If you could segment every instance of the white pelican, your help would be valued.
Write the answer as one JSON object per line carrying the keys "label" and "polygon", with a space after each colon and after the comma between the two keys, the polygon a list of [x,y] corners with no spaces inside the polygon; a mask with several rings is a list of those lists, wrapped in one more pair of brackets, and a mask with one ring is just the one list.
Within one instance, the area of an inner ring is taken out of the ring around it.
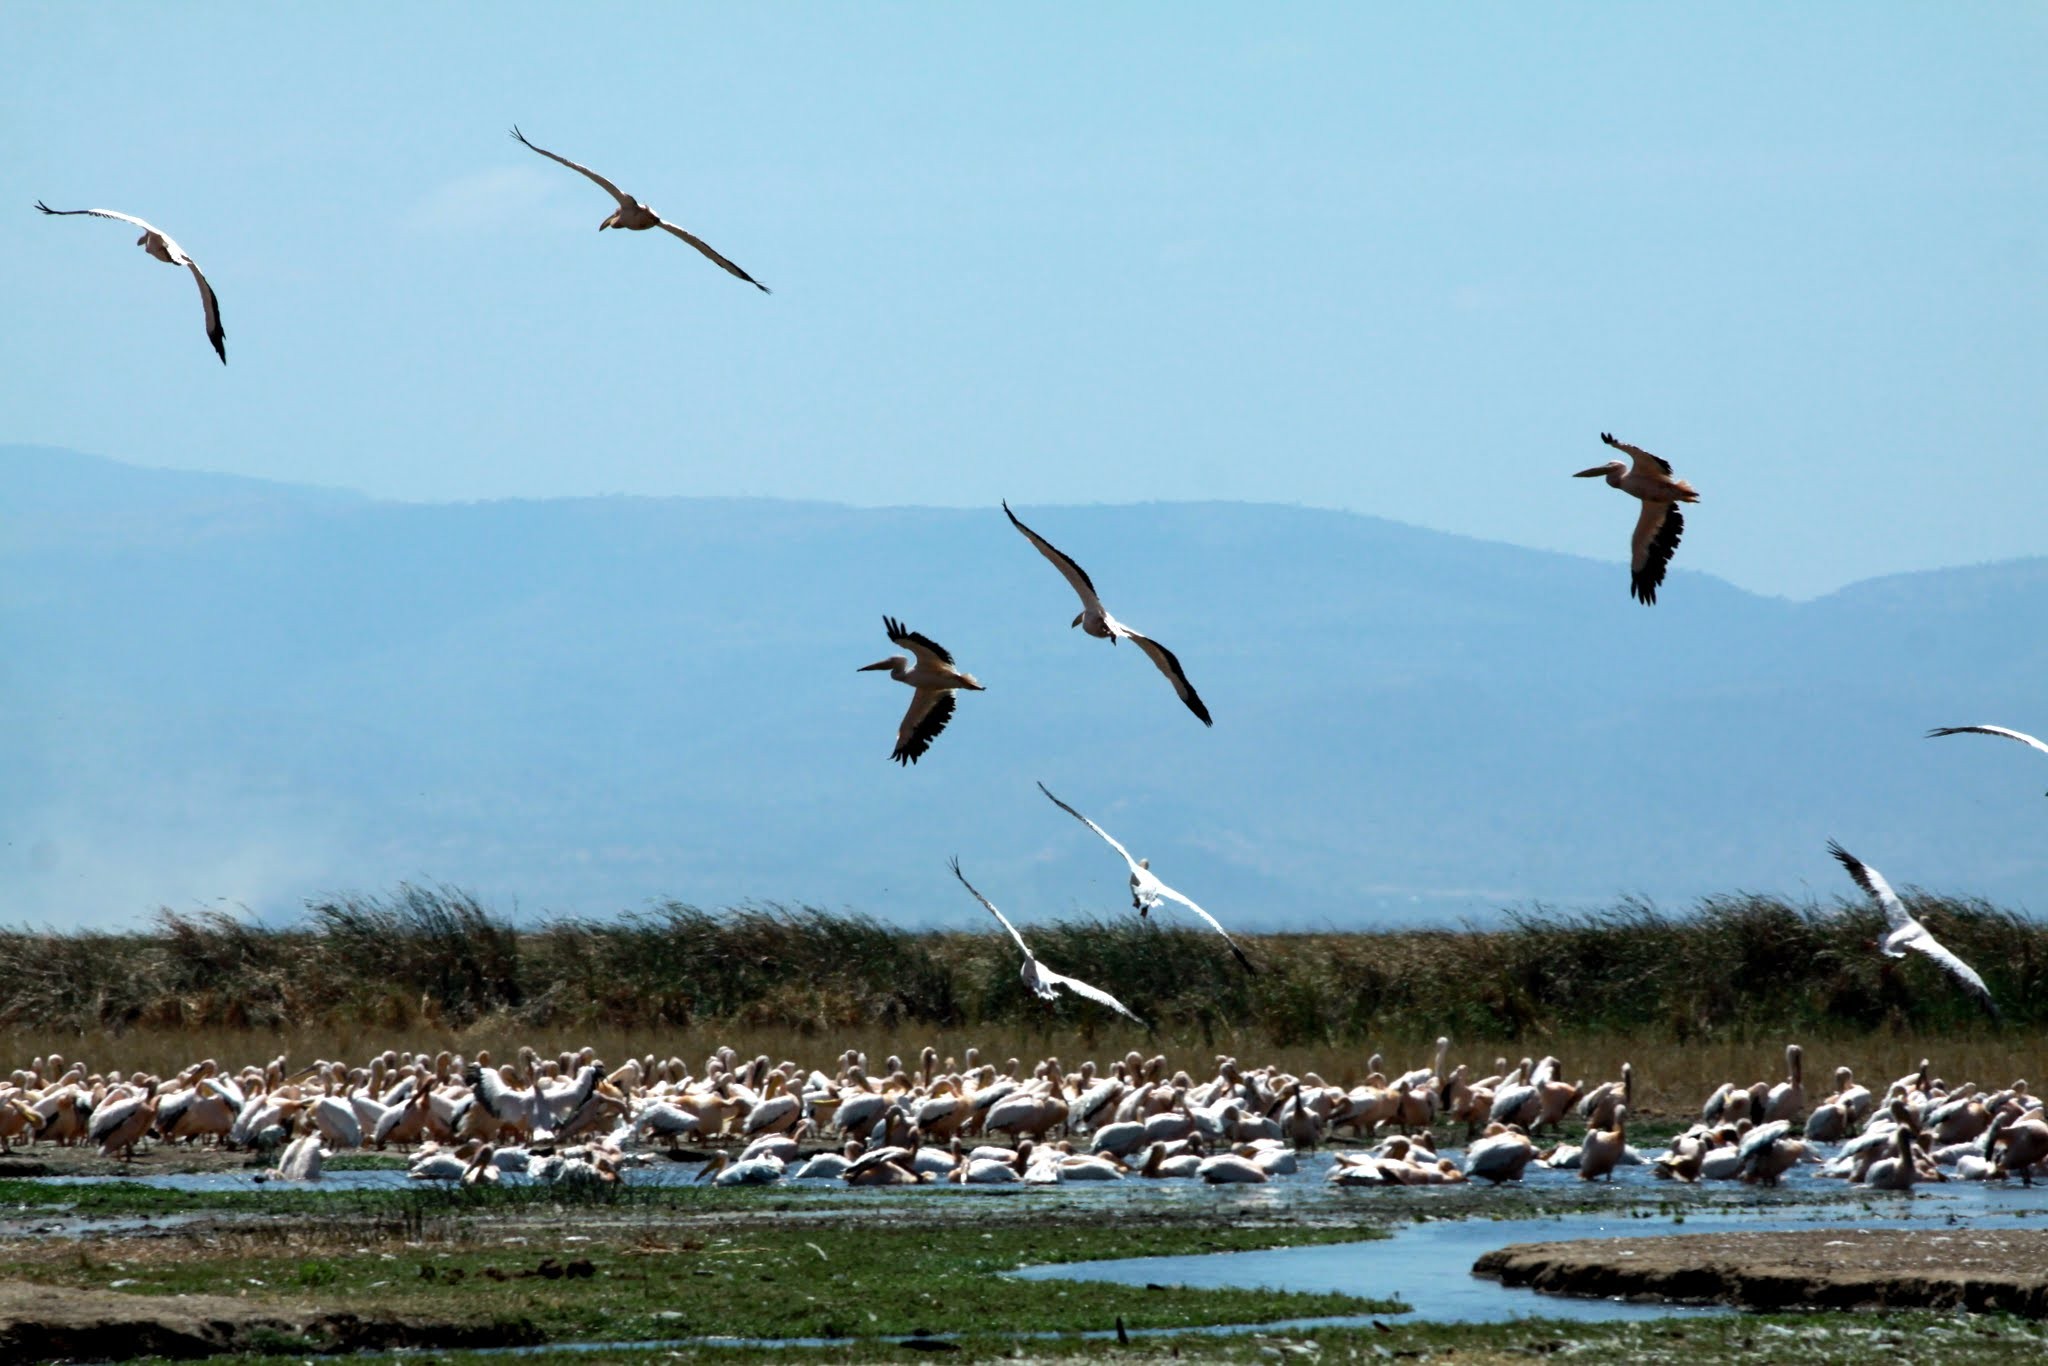
{"label": "white pelican", "polygon": [[1210,714],[1187,677],[1178,659],[1171,650],[1116,620],[1103,605],[1087,573],[1074,561],[1052,545],[1017,518],[1004,501],[1002,506],[1011,523],[1061,572],[1080,598],[1083,608],[1070,625],[1082,628],[1088,635],[1109,640],[1113,645],[1120,637],[1132,640],[1167,678],[1182,702],[1206,725],[1213,725]]}
{"label": "white pelican", "polygon": [[1054,1000],[1061,988],[1115,1010],[1142,1027],[1144,1023],[1111,994],[1083,981],[1059,974],[1043,966],[1035,957],[1014,925],[965,878],[958,861],[954,859],[950,866],[962,884],[1008,931],[1024,955],[1020,976],[1028,988],[1041,999]]}
{"label": "white pelican", "polygon": [[1653,605],[1671,559],[1683,533],[1685,523],[1676,503],[1698,501],[1699,496],[1688,482],[1674,478],[1671,465],[1663,459],[1637,447],[1617,441],[1611,434],[1602,433],[1601,441],[1631,456],[1631,465],[1617,460],[1576,473],[1574,477],[1602,477],[1612,486],[1638,498],[1643,503],[1632,541],[1631,572],[1631,596],[1646,605]]}
{"label": "white pelican", "polygon": [[528,148],[587,177],[601,187],[618,202],[618,209],[599,224],[599,230],[614,228],[638,231],[658,227],[680,238],[729,273],[765,292],[771,292],[735,263],[724,257],[703,240],[677,225],[666,221],[648,207],[623,192],[602,176],[582,165],[532,144],[515,126],[510,132],[513,137]]}
{"label": "white pelican", "polygon": [[224,333],[215,292],[198,266],[173,239],[142,219],[112,210],[94,209],[66,211],[54,210],[39,200],[35,207],[46,215],[64,216],[87,215],[124,221],[141,229],[143,234],[137,242],[148,254],[162,262],[184,267],[190,271],[196,282],[202,299],[207,336],[222,363],[225,364]]}
{"label": "white pelican", "polygon": [[1987,724],[1967,726],[1934,728],[1927,732],[1927,738],[1969,733],[1990,735],[2019,742],[2044,753],[2048,753],[2048,743],[2028,734],[2005,727]]}
{"label": "white pelican", "polygon": [[1209,924],[1225,941],[1240,963],[1249,971],[1255,971],[1250,959],[1213,916],[1190,899],[1164,883],[1149,870],[1149,859],[1133,859],[1124,846],[1091,820],[1056,797],[1040,782],[1040,790],[1056,805],[1080,821],[1107,843],[1123,858],[1129,869],[1129,880],[1134,908],[1144,917],[1163,899],[1174,901],[1188,908]]}
{"label": "white pelican", "polygon": [[1964,984],[1994,1018],[1998,1018],[1997,1008],[1985,984],[1978,973],[1937,940],[1914,918],[1878,871],[1862,863],[1838,844],[1830,841],[1829,851],[1844,867],[1852,878],[1878,905],[1886,915],[1891,930],[1881,942],[1880,949],[1889,958],[1903,958],[1908,948],[1925,954]]}
{"label": "white pelican", "polygon": [[915,693],[899,727],[896,748],[890,757],[904,767],[917,761],[946,726],[955,711],[954,690],[985,690],[976,678],[957,669],[950,653],[926,636],[908,630],[898,620],[884,616],[885,629],[892,643],[917,655],[915,668],[905,656],[892,656],[856,671],[887,670],[893,680],[913,686]]}

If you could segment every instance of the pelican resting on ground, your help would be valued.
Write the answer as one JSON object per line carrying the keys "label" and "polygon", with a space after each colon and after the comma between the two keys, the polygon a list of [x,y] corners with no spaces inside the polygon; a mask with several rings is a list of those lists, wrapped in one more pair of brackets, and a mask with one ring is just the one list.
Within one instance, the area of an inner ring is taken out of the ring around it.
{"label": "pelican resting on ground", "polygon": [[173,239],[142,219],[112,210],[94,208],[83,210],[64,211],[52,209],[39,200],[35,207],[45,215],[62,216],[88,215],[124,221],[143,230],[136,243],[157,260],[188,269],[196,281],[203,305],[206,334],[221,361],[225,365],[224,330],[215,293],[198,266]]}
{"label": "pelican resting on ground", "polygon": [[1014,925],[965,878],[958,861],[954,859],[951,864],[952,870],[963,885],[1008,931],[1024,955],[1024,961],[1020,974],[1027,987],[1042,1000],[1054,1000],[1060,987],[1114,1010],[1142,1026],[1143,1022],[1112,995],[1083,981],[1056,973],[1044,967],[1035,957]]}
{"label": "pelican resting on ground", "polygon": [[1984,734],[2019,742],[2044,753],[2048,753],[2048,743],[2023,732],[2000,726],[1985,725],[1934,728],[1927,732],[1927,739],[1957,734]]}
{"label": "pelican resting on ground", "polygon": [[651,209],[623,192],[608,180],[586,167],[531,143],[515,125],[510,134],[523,145],[545,157],[580,173],[601,187],[618,202],[619,208],[599,224],[599,230],[611,228],[639,231],[658,227],[680,238],[730,274],[765,292],[771,292],[739,266],[719,253],[703,240],[677,225],[663,219]]}
{"label": "pelican resting on ground", "polygon": [[1080,598],[1083,609],[1070,624],[1097,638],[1107,639],[1114,645],[1120,638],[1132,640],[1167,678],[1183,704],[1206,725],[1213,725],[1209,712],[1187,677],[1174,652],[1115,619],[1103,605],[1086,571],[1017,518],[1004,501],[1002,507],[1012,524],[1061,572]]}
{"label": "pelican resting on ground", "polygon": [[1188,908],[1210,925],[1225,941],[1242,966],[1248,971],[1256,970],[1244,952],[1211,914],[1182,894],[1165,884],[1150,871],[1148,859],[1134,859],[1122,845],[1094,822],[1056,797],[1040,782],[1040,790],[1057,806],[1080,821],[1112,847],[1126,861],[1130,874],[1130,886],[1134,908],[1144,917],[1163,899],[1174,901]]}
{"label": "pelican resting on ground", "polygon": [[1880,951],[1890,958],[1903,958],[1909,949],[1927,955],[1963,984],[1994,1019],[1998,1018],[1998,1010],[1984,982],[1978,973],[1937,940],[1912,916],[1881,874],[1857,859],[1837,843],[1830,841],[1829,851],[1843,866],[1852,878],[1884,912],[1891,930],[1880,943]]}
{"label": "pelican resting on ground", "polygon": [[958,670],[950,653],[926,636],[910,631],[894,618],[884,616],[885,629],[892,643],[913,653],[918,660],[914,668],[905,656],[894,656],[863,667],[859,671],[887,670],[891,678],[916,689],[899,727],[896,746],[890,757],[904,767],[917,761],[946,726],[955,711],[954,690],[985,690],[975,677]]}
{"label": "pelican resting on ground", "polygon": [[1602,433],[1602,442],[1631,456],[1631,465],[1617,460],[1576,473],[1574,477],[1604,477],[1609,485],[1637,497],[1643,503],[1632,540],[1631,569],[1631,596],[1646,605],[1653,605],[1685,526],[1677,502],[1698,502],[1699,496],[1688,482],[1674,478],[1670,463],[1640,448],[1617,441],[1611,434]]}

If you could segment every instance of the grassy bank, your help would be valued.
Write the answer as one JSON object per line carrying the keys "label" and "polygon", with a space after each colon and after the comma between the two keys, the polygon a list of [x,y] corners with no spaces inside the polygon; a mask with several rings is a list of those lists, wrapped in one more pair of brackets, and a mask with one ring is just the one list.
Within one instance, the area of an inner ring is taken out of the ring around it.
{"label": "grassy bank", "polygon": [[[388,897],[351,897],[313,904],[300,924],[276,930],[227,915],[162,913],[150,933],[0,931],[0,1031],[59,1038],[137,1031],[458,1033],[493,1024],[514,1031],[651,1033],[771,1031],[809,1039],[980,1031],[1138,1034],[1086,1002],[1038,1002],[1018,982],[1015,947],[1001,934],[908,931],[865,917],[771,907],[709,912],[675,903],[609,920],[559,919],[520,929],[461,892],[406,886]],[[1633,902],[1585,915],[1517,914],[1500,930],[1246,936],[1258,973],[1243,973],[1210,933],[1122,918],[1035,924],[1033,947],[1058,969],[1110,986],[1167,1040],[1205,1046],[1250,1039],[1272,1048],[1363,1044],[1380,1038],[1541,1038],[1568,1032],[1680,1043],[1908,1033],[1948,1037],[1996,1031],[1931,963],[1878,956],[1882,920],[1862,905],[1818,906],[1750,896],[1713,899],[1678,915]],[[1983,972],[2012,1032],[2038,1034],[2048,1022],[2048,927],[1980,902],[1921,896],[1908,899],[1935,934]]]}

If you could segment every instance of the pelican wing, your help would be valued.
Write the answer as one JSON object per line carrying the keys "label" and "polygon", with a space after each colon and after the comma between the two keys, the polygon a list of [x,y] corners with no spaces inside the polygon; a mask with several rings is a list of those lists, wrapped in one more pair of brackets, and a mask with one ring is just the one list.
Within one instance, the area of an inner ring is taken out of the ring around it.
{"label": "pelican wing", "polygon": [[1927,956],[1963,984],[1995,1019],[1999,1014],[1987,986],[1979,974],[1938,940],[1916,919],[1886,937],[1884,948],[1894,956],[1903,956],[1902,951],[1909,949]]}
{"label": "pelican wing", "polygon": [[1161,895],[1182,905],[1195,913],[1221,935],[1242,966],[1249,972],[1257,971],[1242,949],[1215,918],[1191,899],[1160,881],[1158,888]]}
{"label": "pelican wing", "polygon": [[510,134],[522,144],[541,155],[583,175],[600,186],[617,200],[622,208],[631,208],[635,202],[610,181],[587,167],[532,144],[515,125]]}
{"label": "pelican wing", "polygon": [[45,215],[64,216],[89,215],[127,222],[145,231],[163,237],[162,233],[151,224],[137,217],[116,211],[97,208],[66,211],[49,208],[46,204],[39,200],[35,207]]}
{"label": "pelican wing", "polygon": [[1035,957],[1014,925],[965,878],[957,858],[950,865],[957,878],[976,900],[996,918],[1008,931],[1028,960],[1035,961]]}
{"label": "pelican wing", "polygon": [[1829,851],[1842,865],[1857,885],[1867,893],[1885,914],[1890,928],[1893,932],[1918,924],[1888,883],[1878,871],[1861,862],[1836,842],[1830,840]]}
{"label": "pelican wing", "polygon": [[1664,580],[1667,568],[1683,534],[1684,524],[1683,515],[1674,503],[1646,501],[1642,505],[1632,541],[1631,574],[1631,596],[1647,605],[1655,604],[1658,588]]}
{"label": "pelican wing", "polygon": [[954,662],[953,656],[943,647],[923,634],[910,631],[900,621],[884,615],[885,630],[891,642],[900,648],[909,649],[927,666],[936,663],[951,666]]}
{"label": "pelican wing", "polygon": [[1600,437],[1604,443],[1629,455],[1636,473],[1654,473],[1669,477],[1673,475],[1672,466],[1662,458],[1633,445],[1619,441],[1610,434],[1603,432]]}
{"label": "pelican wing", "polygon": [[1132,630],[1127,636],[1143,650],[1157,667],[1168,679],[1182,702],[1206,725],[1213,725],[1210,714],[1186,675],[1177,657],[1166,646]]}
{"label": "pelican wing", "polygon": [[702,239],[677,225],[663,219],[658,221],[661,228],[694,247],[706,257],[732,275],[754,286],[763,292],[772,292],[735,263],[718,252]]}
{"label": "pelican wing", "polygon": [[1003,509],[1015,528],[1029,540],[1062,574],[1080,598],[1084,607],[1102,614],[1103,608],[1099,596],[1089,576],[1078,564],[1039,535],[1015,516],[1004,500]]}
{"label": "pelican wing", "polygon": [[956,705],[954,694],[950,690],[918,688],[914,693],[910,704],[900,724],[896,747],[890,758],[905,766],[915,762],[926,753],[934,739],[943,731],[953,715]]}
{"label": "pelican wing", "polygon": [[1144,1022],[1109,993],[1083,981],[1054,972],[1041,964],[1037,964],[1039,978],[1050,987],[1063,988],[1075,994],[1112,1009],[1143,1027]]}
{"label": "pelican wing", "polygon": [[184,263],[196,281],[202,299],[207,336],[222,363],[226,363],[224,344],[224,328],[221,322],[218,301],[211,286],[197,265],[187,257]]}
{"label": "pelican wing", "polygon": [[2013,740],[2048,754],[2048,744],[2030,735],[2005,727],[1993,725],[1973,725],[1969,726],[1934,728],[1927,733],[1927,738],[1967,733],[1984,734]]}
{"label": "pelican wing", "polygon": [[1139,867],[1137,862],[1120,843],[1094,822],[1055,796],[1039,782],[1040,790],[1056,805],[1080,821],[1112,847],[1126,862],[1134,873]]}

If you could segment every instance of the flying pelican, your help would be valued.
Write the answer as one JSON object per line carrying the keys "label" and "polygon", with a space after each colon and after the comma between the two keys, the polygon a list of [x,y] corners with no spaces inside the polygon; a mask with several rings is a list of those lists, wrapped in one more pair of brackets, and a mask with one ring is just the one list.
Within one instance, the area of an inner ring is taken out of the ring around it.
{"label": "flying pelican", "polygon": [[1213,916],[1190,899],[1164,883],[1149,870],[1149,859],[1133,859],[1124,846],[1091,820],[1056,797],[1039,782],[1040,790],[1056,805],[1080,821],[1112,847],[1126,861],[1130,874],[1130,886],[1134,908],[1144,917],[1163,899],[1171,900],[1188,908],[1209,924],[1228,944],[1232,952],[1247,971],[1256,971],[1249,958]]}
{"label": "flying pelican", "polygon": [[1107,639],[1114,645],[1119,638],[1131,638],[1169,680],[1180,699],[1205,725],[1213,725],[1210,713],[1187,678],[1179,661],[1172,651],[1115,619],[1102,604],[1089,576],[1077,563],[1049,543],[1015,516],[1004,501],[1003,508],[1010,521],[1062,574],[1080,597],[1083,609],[1070,624],[1095,637]]}
{"label": "flying pelican", "polygon": [[1881,874],[1858,860],[1837,843],[1830,841],[1829,850],[1854,880],[1885,913],[1891,930],[1880,944],[1881,952],[1891,958],[1903,958],[1908,948],[1925,954],[1962,982],[1996,1020],[1999,1013],[1984,982],[1978,973],[1937,940],[1912,916]]}
{"label": "flying pelican", "polygon": [[956,669],[951,654],[927,636],[907,630],[898,620],[884,616],[885,629],[892,643],[915,653],[918,662],[914,668],[905,656],[894,656],[863,667],[857,671],[888,670],[892,679],[913,686],[915,693],[899,727],[897,742],[891,759],[905,766],[918,760],[947,725],[955,709],[954,689],[985,690],[977,679]]}
{"label": "flying pelican", "polygon": [[658,227],[680,238],[729,273],[765,292],[772,292],[740,267],[716,251],[705,241],[677,225],[666,221],[648,207],[623,192],[605,178],[586,167],[530,143],[515,125],[510,134],[523,145],[545,157],[580,173],[600,186],[618,202],[619,208],[599,224],[599,230],[614,228],[638,231]]}
{"label": "flying pelican", "polygon": [[1055,1000],[1059,988],[1064,988],[1079,996],[1109,1007],[1142,1026],[1143,1022],[1112,995],[1085,982],[1053,972],[1037,960],[1015,926],[966,879],[957,858],[951,862],[952,870],[963,885],[1008,931],[1025,956],[1020,976],[1030,990],[1042,1000]]}
{"label": "flying pelican", "polygon": [[1615,461],[1576,473],[1574,477],[1605,477],[1607,483],[1643,501],[1632,543],[1631,572],[1631,596],[1646,605],[1653,605],[1671,559],[1683,533],[1684,523],[1677,502],[1696,502],[1700,497],[1688,482],[1674,478],[1669,462],[1637,447],[1617,441],[1611,434],[1602,433],[1602,442],[1631,456],[1631,466]]}
{"label": "flying pelican", "polygon": [[2019,742],[2041,752],[2048,753],[2048,743],[2022,732],[1996,725],[1974,725],[1970,726],[1934,728],[1927,733],[1927,738],[1969,733],[1990,735]]}
{"label": "flying pelican", "polygon": [[45,215],[64,216],[87,215],[123,221],[140,228],[143,235],[136,241],[148,254],[162,262],[187,268],[196,280],[203,304],[206,333],[221,362],[225,365],[224,332],[215,293],[198,266],[173,239],[142,219],[112,210],[94,208],[83,210],[63,211],[51,209],[39,199],[35,207]]}

